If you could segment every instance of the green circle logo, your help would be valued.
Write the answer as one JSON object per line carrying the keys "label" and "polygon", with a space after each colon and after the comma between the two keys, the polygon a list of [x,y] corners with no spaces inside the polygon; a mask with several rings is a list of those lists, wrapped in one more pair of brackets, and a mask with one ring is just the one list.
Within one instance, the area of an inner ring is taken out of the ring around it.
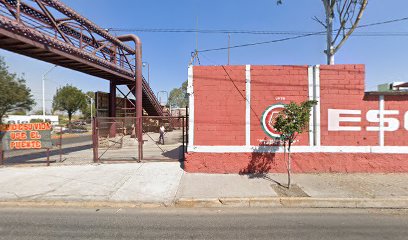
{"label": "green circle logo", "polygon": [[280,103],[276,104],[274,104],[270,106],[266,109],[262,115],[261,124],[262,127],[264,132],[270,137],[276,139],[276,138],[280,138],[280,133],[275,130],[273,126],[279,113],[285,108],[284,104]]}

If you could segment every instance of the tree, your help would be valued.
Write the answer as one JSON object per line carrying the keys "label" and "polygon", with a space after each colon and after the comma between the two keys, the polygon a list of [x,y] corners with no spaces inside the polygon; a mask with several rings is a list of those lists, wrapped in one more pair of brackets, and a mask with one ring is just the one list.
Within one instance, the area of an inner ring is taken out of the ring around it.
{"label": "tree", "polygon": [[312,107],[317,104],[317,101],[312,100],[308,100],[298,105],[295,102],[285,105],[285,109],[281,111],[277,117],[274,124],[274,128],[280,133],[280,139],[284,145],[284,160],[286,160],[286,145],[288,154],[287,161],[288,183],[288,189],[291,185],[291,147],[298,135],[302,133],[308,127],[310,119],[310,112]]}
{"label": "tree", "polygon": [[31,110],[32,106],[35,104],[31,94],[31,90],[26,86],[26,82],[23,77],[19,77],[14,73],[10,73],[3,58],[0,57],[0,124],[4,116],[8,113],[12,111],[18,111]]}
{"label": "tree", "polygon": [[23,109],[19,109],[21,110],[18,110],[11,112],[11,115],[18,115],[22,116],[27,115],[27,111]]}
{"label": "tree", "polygon": [[[327,46],[324,52],[327,57],[327,64],[334,65],[334,56],[338,51],[344,44],[357,27],[359,23],[368,4],[368,0],[320,0],[322,1],[325,13],[325,21],[321,21],[320,19],[315,16],[313,19],[322,25],[326,30],[326,44]],[[282,3],[282,0],[277,0],[278,5]],[[332,28],[336,25],[336,29]]]}
{"label": "tree", "polygon": [[62,111],[66,111],[68,115],[69,125],[71,125],[72,115],[77,111],[81,109],[85,106],[86,106],[86,97],[84,93],[82,91],[75,87],[70,85],[66,85],[65,87],[59,88],[53,98],[53,109],[56,110]]}
{"label": "tree", "polygon": [[[81,111],[83,115],[84,119],[90,119],[91,117],[91,108],[94,115],[95,113],[95,107],[93,103],[94,103],[95,97],[95,93],[91,91],[89,91],[84,94],[87,96],[88,96],[86,100],[87,102],[85,106],[83,107],[82,107]],[[93,100],[92,104],[91,102],[91,97]]]}
{"label": "tree", "polygon": [[34,115],[43,115],[43,111],[41,110],[36,110],[35,112],[34,110]]}
{"label": "tree", "polygon": [[179,88],[175,88],[170,92],[169,99],[169,105],[172,107],[178,107],[182,108],[186,107],[188,103],[188,99],[185,98],[185,97],[187,93],[187,88],[188,84],[186,80],[185,82],[183,82],[181,87]]}

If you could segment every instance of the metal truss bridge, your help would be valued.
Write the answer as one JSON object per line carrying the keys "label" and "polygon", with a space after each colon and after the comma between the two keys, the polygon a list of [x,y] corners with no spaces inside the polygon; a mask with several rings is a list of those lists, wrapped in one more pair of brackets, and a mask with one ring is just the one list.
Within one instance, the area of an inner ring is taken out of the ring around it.
{"label": "metal truss bridge", "polygon": [[[110,81],[110,117],[115,117],[115,103],[117,85],[126,85],[136,98],[135,110],[137,118],[142,116],[142,106],[149,115],[156,116],[161,116],[165,115],[154,93],[142,76],[142,60],[141,43],[138,37],[134,35],[128,35],[116,37],[79,14],[58,0],[0,0],[0,48],[81,72]],[[130,41],[134,42],[134,48],[127,44]]]}

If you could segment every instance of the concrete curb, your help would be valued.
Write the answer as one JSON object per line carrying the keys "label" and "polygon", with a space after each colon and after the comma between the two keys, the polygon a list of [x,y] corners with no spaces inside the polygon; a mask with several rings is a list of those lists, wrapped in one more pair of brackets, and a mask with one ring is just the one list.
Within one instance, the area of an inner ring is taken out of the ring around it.
{"label": "concrete curb", "polygon": [[265,197],[263,198],[181,198],[170,204],[166,203],[132,202],[104,201],[66,201],[62,200],[28,201],[12,201],[0,200],[0,207],[42,207],[85,208],[163,208],[167,207],[184,208],[246,208],[366,208],[389,209],[408,209],[408,198],[379,198],[375,199],[371,198],[316,198],[304,197],[300,198],[278,197]]}
{"label": "concrete curb", "polygon": [[54,201],[44,200],[46,201],[0,201],[0,207],[29,207],[33,208],[37,207],[40,208],[44,207],[67,208],[155,208],[167,207],[172,206],[164,203],[153,203],[131,202],[126,202],[104,201],[62,201],[58,200]]}
{"label": "concrete curb", "polygon": [[380,208],[387,209],[391,208],[400,209],[408,209],[408,198],[384,198],[380,199],[364,198],[311,198],[307,197],[295,198],[281,197],[283,198],[275,197],[270,198],[212,198],[204,199],[182,198],[175,203],[175,207],[184,208],[211,208],[234,207],[271,207],[278,208],[276,207],[291,208]]}

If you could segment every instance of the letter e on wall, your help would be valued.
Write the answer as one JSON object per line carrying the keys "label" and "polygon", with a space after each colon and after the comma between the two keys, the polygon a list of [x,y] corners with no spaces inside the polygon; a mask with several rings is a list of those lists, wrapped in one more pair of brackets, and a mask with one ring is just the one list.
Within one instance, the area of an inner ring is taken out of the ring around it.
{"label": "letter e on wall", "polygon": [[[361,131],[361,126],[341,126],[340,122],[350,122],[361,123],[361,110],[355,110],[335,109],[328,109],[328,131]],[[357,115],[359,116],[351,117],[343,117],[340,115]]]}

